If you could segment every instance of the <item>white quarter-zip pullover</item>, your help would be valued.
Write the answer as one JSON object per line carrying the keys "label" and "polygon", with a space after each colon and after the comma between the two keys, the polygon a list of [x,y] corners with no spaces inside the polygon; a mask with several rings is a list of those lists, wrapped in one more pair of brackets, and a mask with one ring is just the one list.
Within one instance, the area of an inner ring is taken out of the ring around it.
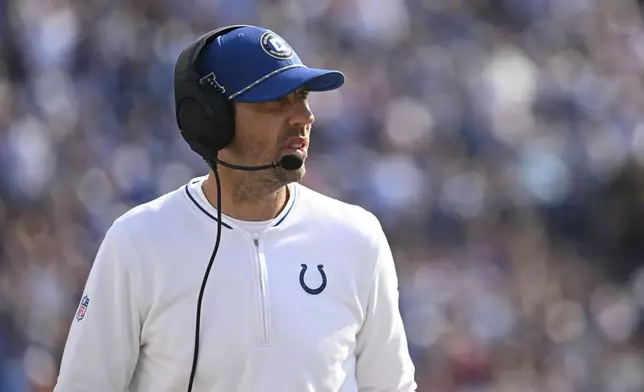
{"label": "white quarter-zip pullover", "polygon": [[[203,300],[199,357],[193,392],[415,392],[414,367],[408,353],[406,338],[398,307],[397,277],[389,245],[377,218],[366,210],[329,198],[301,185],[290,184],[288,204],[276,219],[259,224],[246,224],[223,216],[220,247],[211,270]],[[68,336],[55,392],[186,392],[193,356],[197,298],[217,233],[216,211],[206,200],[201,190],[202,176],[183,187],[130,210],[113,223],[99,249]]]}

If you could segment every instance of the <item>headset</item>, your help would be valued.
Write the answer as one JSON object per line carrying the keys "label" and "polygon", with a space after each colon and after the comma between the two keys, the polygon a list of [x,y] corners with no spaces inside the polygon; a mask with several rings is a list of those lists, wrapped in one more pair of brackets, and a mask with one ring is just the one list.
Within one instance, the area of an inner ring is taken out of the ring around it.
{"label": "headset", "polygon": [[217,234],[215,244],[203,278],[197,302],[196,323],[193,360],[188,387],[188,392],[192,391],[198,358],[202,301],[208,277],[218,250],[221,238],[221,188],[219,174],[217,164],[236,170],[253,171],[282,167],[287,170],[298,170],[303,164],[303,158],[297,154],[286,154],[281,160],[260,166],[242,166],[224,162],[218,158],[218,152],[229,145],[233,141],[235,126],[233,104],[216,89],[208,77],[200,77],[197,68],[199,57],[204,48],[218,37],[247,25],[231,25],[208,32],[197,39],[180,53],[175,66],[174,81],[175,112],[178,127],[182,136],[192,150],[201,156],[214,172],[217,192]]}
{"label": "headset", "polygon": [[206,160],[217,160],[218,151],[231,144],[234,134],[234,120],[232,104],[217,90],[211,87],[198,73],[197,66],[200,54],[206,46],[218,37],[239,28],[246,27],[246,25],[233,25],[214,30],[203,35],[182,51],[176,63],[174,77],[174,85],[176,120],[182,136],[193,150]]}

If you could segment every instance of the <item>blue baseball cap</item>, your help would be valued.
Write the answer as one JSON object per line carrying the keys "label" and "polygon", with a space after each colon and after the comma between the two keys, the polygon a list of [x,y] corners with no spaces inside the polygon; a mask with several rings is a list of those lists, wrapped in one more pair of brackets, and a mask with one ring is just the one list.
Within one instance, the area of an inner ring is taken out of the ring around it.
{"label": "blue baseball cap", "polygon": [[237,29],[218,37],[203,49],[197,68],[201,78],[220,91],[227,99],[237,102],[257,103],[276,100],[304,86],[308,91],[331,91],[344,85],[344,76],[340,71],[309,68],[303,64],[299,57],[288,43],[276,33],[262,27],[250,26]]}

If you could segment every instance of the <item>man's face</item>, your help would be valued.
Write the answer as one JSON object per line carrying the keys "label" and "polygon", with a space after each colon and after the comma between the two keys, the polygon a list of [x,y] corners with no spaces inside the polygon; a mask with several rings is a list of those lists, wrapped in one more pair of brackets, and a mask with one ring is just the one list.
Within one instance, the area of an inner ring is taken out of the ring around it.
{"label": "man's face", "polygon": [[[274,161],[278,161],[285,155],[298,151],[305,159],[308,150],[310,131],[314,118],[307,101],[307,92],[303,90],[298,90],[277,101],[258,103],[235,103],[235,136],[230,146],[226,148],[228,154],[232,156],[233,162],[244,165],[265,165]],[[305,173],[305,168],[303,164],[299,170],[286,170],[282,168],[278,168],[255,172],[258,179],[273,185],[281,186],[301,179]]]}

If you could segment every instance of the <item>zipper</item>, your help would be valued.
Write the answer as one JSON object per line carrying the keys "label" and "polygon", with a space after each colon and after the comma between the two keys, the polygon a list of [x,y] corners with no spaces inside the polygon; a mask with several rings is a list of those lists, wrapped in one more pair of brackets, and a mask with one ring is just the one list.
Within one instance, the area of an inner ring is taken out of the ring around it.
{"label": "zipper", "polygon": [[259,284],[260,317],[261,330],[260,333],[260,345],[268,345],[270,342],[270,332],[269,328],[270,322],[269,315],[270,317],[267,283],[267,273],[265,261],[262,253],[260,237],[257,233],[253,237],[253,243],[255,250],[255,261]]}

